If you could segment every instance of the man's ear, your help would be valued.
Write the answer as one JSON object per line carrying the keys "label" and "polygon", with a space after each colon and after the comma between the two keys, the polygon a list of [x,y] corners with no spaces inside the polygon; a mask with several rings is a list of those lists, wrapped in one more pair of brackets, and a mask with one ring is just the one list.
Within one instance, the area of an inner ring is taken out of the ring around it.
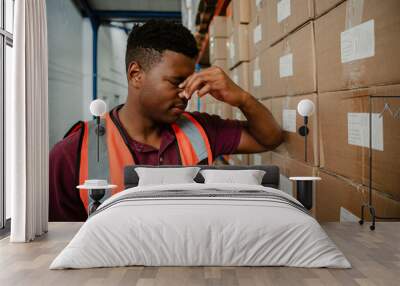
{"label": "man's ear", "polygon": [[129,64],[128,69],[127,75],[128,79],[128,84],[134,86],[132,87],[140,88],[141,84],[142,86],[144,76],[144,72],[142,68],[139,64],[138,62],[133,61]]}

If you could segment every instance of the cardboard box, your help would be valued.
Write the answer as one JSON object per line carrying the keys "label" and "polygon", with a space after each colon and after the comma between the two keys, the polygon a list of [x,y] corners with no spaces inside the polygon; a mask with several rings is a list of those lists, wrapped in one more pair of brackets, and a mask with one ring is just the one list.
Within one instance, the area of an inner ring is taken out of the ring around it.
{"label": "cardboard box", "polygon": [[249,63],[245,62],[244,62],[230,71],[230,78],[245,91],[249,92]]}
{"label": "cardboard box", "polygon": [[200,111],[202,112],[206,112],[210,114],[214,114],[218,115],[222,118],[227,119],[231,119],[232,117],[232,108],[230,105],[223,102],[219,101],[210,95],[204,95],[200,100],[201,102],[200,107],[201,105]]}
{"label": "cardboard box", "polygon": [[306,176],[306,177],[313,176],[317,176],[318,174],[318,168],[306,164],[302,162],[298,161],[294,159],[288,158],[282,155],[275,152],[271,152],[271,160],[272,164],[278,166],[281,174],[289,178],[289,177],[293,177]]}
{"label": "cardboard box", "polygon": [[241,24],[239,25],[235,25],[232,35],[228,39],[227,49],[228,53],[228,67],[231,69],[238,65],[239,63],[249,61],[249,55],[248,32],[248,25]]}
{"label": "cardboard box", "polygon": [[240,24],[248,24],[250,21],[250,0],[232,0],[232,16],[233,22],[235,25]]}
{"label": "cardboard box", "polygon": [[267,152],[259,153],[249,154],[249,165],[270,165],[272,164],[271,153],[273,152],[269,151]]}
{"label": "cardboard box", "polygon": [[267,97],[265,92],[266,78],[267,67],[263,63],[267,62],[266,61],[265,56],[266,58],[266,53],[264,52],[259,56],[250,61],[249,66],[249,86],[250,92],[253,96],[257,98],[262,99]]}
{"label": "cardboard box", "polygon": [[315,26],[318,79],[318,92],[332,91],[396,83],[400,83],[400,58],[399,54],[400,46],[400,1],[394,0],[377,1],[373,0],[366,0],[362,1],[346,1],[325,15],[316,20]]}
{"label": "cardboard box", "polygon": [[226,15],[227,19],[226,18],[227,29],[227,33],[228,37],[232,35],[233,31],[233,20],[232,1],[230,1],[227,7],[226,11]]}
{"label": "cardboard box", "polygon": [[[206,112],[210,114],[222,115],[222,113],[221,102],[217,100],[213,97],[210,95],[206,95],[202,97],[201,96],[200,102],[201,100],[201,111]],[[203,108],[205,105],[205,109]]]}
{"label": "cardboard box", "polygon": [[227,29],[227,17],[225,16],[214,16],[210,24],[209,29],[209,36],[212,37],[221,37],[225,38],[229,36]]}
{"label": "cardboard box", "polygon": [[304,99],[308,99],[314,102],[316,109],[314,114],[309,117],[308,122],[309,133],[307,137],[307,164],[314,166],[319,166],[318,114],[317,94],[311,94],[309,95],[293,96],[274,98],[272,98],[272,113],[277,122],[280,124],[284,133],[284,142],[274,150],[276,152],[286,157],[295,159],[301,162],[305,162],[305,138],[298,133],[299,128],[304,125],[304,118],[297,113],[297,106],[300,101]]}
{"label": "cardboard box", "polygon": [[267,38],[267,11],[266,0],[261,0],[259,5],[254,8],[254,15],[249,25],[249,56],[251,60],[258,56],[268,47]]}
{"label": "cardboard box", "polygon": [[210,102],[208,101],[206,97],[203,97],[198,99],[200,102],[200,107],[199,111],[202,112],[211,113],[211,111],[212,107]]}
{"label": "cardboard box", "polygon": [[188,105],[186,109],[186,111],[191,112],[198,111],[197,106],[197,102],[193,101],[195,100],[190,100],[188,103]]}
{"label": "cardboard box", "polygon": [[230,154],[229,157],[228,161],[230,165],[236,165],[245,166],[249,165],[249,155],[247,154]]}
{"label": "cardboard box", "polygon": [[267,42],[269,46],[275,43],[286,36],[286,35],[310,20],[314,17],[314,0],[267,0],[267,12],[266,16],[267,20]]}
{"label": "cardboard box", "polygon": [[316,0],[315,3],[315,17],[318,17],[327,12],[345,0]]}
{"label": "cardboard box", "polygon": [[261,64],[267,68],[266,76],[265,93],[268,97],[288,95],[306,94],[316,92],[316,66],[314,40],[313,22],[311,22],[301,29],[292,34],[274,46],[267,49],[266,52],[265,61]]}
{"label": "cardboard box", "polygon": [[[249,154],[249,165],[267,165],[271,164],[271,153],[273,153],[269,151],[267,152],[259,153]],[[271,99],[267,99],[265,100],[259,101],[266,107],[270,110],[272,105]],[[236,118],[233,119],[244,120],[245,120],[245,118],[241,112],[236,108],[235,107],[236,111],[235,114],[237,114]]]}
{"label": "cardboard box", "polygon": [[240,109],[236,107],[232,107],[232,119],[237,120],[246,120],[245,116],[243,114]]}
{"label": "cardboard box", "polygon": [[[251,19],[254,19],[257,15],[261,13],[261,11],[265,8],[267,4],[267,0],[250,0],[250,13]],[[265,13],[264,16],[266,15]]]}
{"label": "cardboard box", "polygon": [[[333,174],[328,173],[323,170],[319,170],[319,175],[322,180],[317,182],[316,193],[316,214],[317,220],[321,222],[332,221],[337,221],[341,220],[341,210],[345,209],[359,218],[361,217],[361,205],[368,202],[368,191],[366,187],[357,184],[343,177]],[[400,202],[391,199],[379,192],[373,191],[372,194],[372,202],[378,216],[385,217],[400,217]],[[365,219],[370,219],[368,210],[364,210]]]}
{"label": "cardboard box", "polygon": [[213,64],[210,65],[215,66],[217,66],[221,68],[222,68],[222,69],[225,73],[229,75],[229,71],[228,66],[227,59],[218,59],[211,63]]}
{"label": "cardboard box", "polygon": [[229,106],[231,105],[225,103],[221,103],[222,114],[221,117],[225,119],[232,119],[233,114],[232,116],[233,111],[232,110],[232,106]]}
{"label": "cardboard box", "polygon": [[209,45],[210,53],[209,52],[210,58],[210,62],[214,62],[219,59],[226,59],[227,57],[227,38],[218,38],[210,37]]}
{"label": "cardboard box", "polygon": [[228,17],[227,20],[227,31],[228,39],[233,33],[233,29],[234,31],[233,26],[234,28],[232,17]]}
{"label": "cardboard box", "polygon": [[[247,154],[230,154],[228,160],[230,165],[249,165],[249,155]],[[245,120],[245,118],[240,109],[236,108],[237,107],[232,107],[232,119],[237,120]]]}
{"label": "cardboard box", "polygon": [[[319,109],[320,139],[320,164],[322,168],[341,175],[361,184],[368,186],[369,182],[369,96],[400,96],[400,85],[393,85],[364,89],[323,93],[318,95]],[[399,119],[395,119],[387,110],[380,118],[380,113],[384,110],[385,102],[389,104],[394,113],[400,108],[400,99],[373,98],[372,103],[372,110],[373,114],[372,121],[372,145],[373,149],[372,156],[372,177],[373,189],[390,194],[395,200],[400,200],[400,151],[399,147],[400,137],[400,130]]]}

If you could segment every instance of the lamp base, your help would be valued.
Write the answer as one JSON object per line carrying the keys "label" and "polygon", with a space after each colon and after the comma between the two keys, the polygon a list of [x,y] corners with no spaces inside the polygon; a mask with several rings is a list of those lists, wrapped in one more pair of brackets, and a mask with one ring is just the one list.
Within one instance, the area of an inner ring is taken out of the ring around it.
{"label": "lamp base", "polygon": [[299,135],[303,136],[303,137],[309,134],[309,128],[307,126],[303,125],[304,126],[299,127],[298,131]]}
{"label": "lamp base", "polygon": [[105,189],[93,189],[89,190],[89,195],[90,197],[93,201],[89,209],[89,216],[97,210],[97,209],[101,204],[100,200],[104,197],[105,193]]}
{"label": "lamp base", "polygon": [[289,179],[293,181],[296,181],[296,188],[297,198],[303,205],[307,210],[311,210],[313,206],[313,181],[317,181],[322,179],[319,177],[290,177]]}
{"label": "lamp base", "polygon": [[313,187],[313,181],[309,180],[311,181],[296,181],[297,197],[297,198],[304,206],[307,210],[311,210],[313,206],[313,193],[312,195]]}

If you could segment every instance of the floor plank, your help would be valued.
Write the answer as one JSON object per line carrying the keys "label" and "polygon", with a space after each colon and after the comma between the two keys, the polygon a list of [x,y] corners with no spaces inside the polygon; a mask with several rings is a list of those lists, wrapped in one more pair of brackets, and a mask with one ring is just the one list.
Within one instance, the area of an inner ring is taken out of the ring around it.
{"label": "floor plank", "polygon": [[316,269],[281,267],[129,267],[76,270],[65,270],[49,271],[48,267],[57,254],[63,249],[80,227],[82,223],[51,223],[49,227],[49,233],[31,243],[9,243],[8,238],[0,240],[0,285],[5,286],[28,285],[32,286],[39,285],[125,285],[148,286],[178,286],[182,285],[207,286],[224,285],[237,286],[292,285],[384,285],[399,285],[400,261],[400,222],[379,222],[375,231],[370,231],[367,225],[361,226],[356,223],[327,223],[322,225],[330,237],[344,253],[352,264],[353,269]]}

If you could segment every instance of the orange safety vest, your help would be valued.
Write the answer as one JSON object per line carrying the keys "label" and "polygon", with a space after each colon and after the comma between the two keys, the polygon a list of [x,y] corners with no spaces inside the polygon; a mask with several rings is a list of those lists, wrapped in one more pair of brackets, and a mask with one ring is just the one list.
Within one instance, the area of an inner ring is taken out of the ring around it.
{"label": "orange safety vest", "polygon": [[[101,120],[101,124],[106,130],[104,135],[100,136],[99,147],[99,161],[97,161],[97,144],[96,121],[83,122],[79,122],[72,127],[67,133],[64,138],[77,131],[82,129],[80,145],[79,178],[79,184],[84,184],[85,180],[90,179],[107,179],[110,184],[118,185],[115,189],[106,191],[106,194],[100,202],[102,202],[110,196],[124,190],[124,167],[135,164],[132,151],[130,150],[126,139],[123,135],[121,128],[115,118],[112,117],[112,112],[105,115]],[[176,137],[181,161],[183,166],[196,165],[206,159],[210,166],[213,161],[212,153],[207,135],[202,126],[197,122],[193,116],[186,112],[181,115],[181,117],[171,125]],[[87,212],[92,202],[88,190],[80,189],[80,197]]]}

